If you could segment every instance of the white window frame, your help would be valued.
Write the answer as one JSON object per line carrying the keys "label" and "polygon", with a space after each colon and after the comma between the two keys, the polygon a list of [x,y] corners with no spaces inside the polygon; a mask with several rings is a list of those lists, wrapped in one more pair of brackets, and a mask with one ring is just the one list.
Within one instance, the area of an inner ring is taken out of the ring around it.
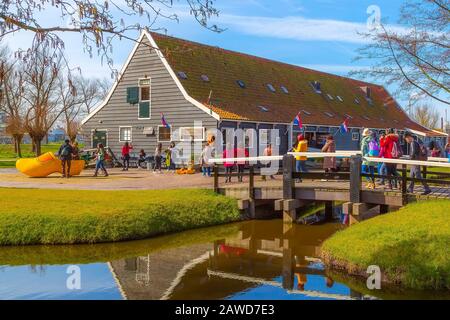
{"label": "white window frame", "polygon": [[[133,130],[132,126],[119,126],[119,142],[123,143],[128,142],[132,142],[133,138]],[[130,140],[122,140],[121,130],[123,129],[130,129]]]}
{"label": "white window frame", "polygon": [[358,132],[352,132],[352,141],[359,141],[360,139],[360,133]]}
{"label": "white window frame", "polygon": [[162,125],[158,125],[157,136],[157,140],[158,144],[160,142],[171,142],[172,140],[172,127],[169,127],[170,133],[170,139],[168,140],[160,140],[159,137],[159,132],[160,128],[165,127],[163,128],[167,128],[167,127]]}
{"label": "white window frame", "polygon": [[[204,127],[180,127],[179,132],[179,141],[203,141],[201,142],[206,141],[206,128]],[[196,139],[194,135],[194,139],[184,139],[183,136],[183,130],[190,129],[199,129],[201,128],[202,130],[202,138],[200,139]]]}
{"label": "white window frame", "polygon": [[[138,105],[139,105],[137,112],[138,112],[138,120],[149,120],[151,119],[152,107],[151,99],[152,97],[152,79],[149,77],[145,78],[140,78],[138,79],[139,93],[139,101]],[[140,111],[140,103],[142,103],[143,102],[148,102],[149,104],[149,117],[147,118],[141,118],[139,113]],[[144,87],[148,87],[149,89],[149,100],[141,100],[141,88],[143,88]],[[149,84],[147,85],[141,85],[141,81],[143,81],[144,80],[149,82]]]}

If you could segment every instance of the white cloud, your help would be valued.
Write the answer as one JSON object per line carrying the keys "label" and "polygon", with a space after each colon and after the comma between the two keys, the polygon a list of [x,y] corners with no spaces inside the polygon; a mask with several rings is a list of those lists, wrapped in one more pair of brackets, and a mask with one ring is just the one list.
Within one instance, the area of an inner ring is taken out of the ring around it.
{"label": "white cloud", "polygon": [[[305,41],[332,41],[352,43],[365,43],[367,40],[358,35],[358,32],[368,32],[366,23],[351,22],[339,20],[323,19],[311,19],[298,16],[283,17],[279,18],[250,16],[228,15],[224,14],[218,18],[218,22],[232,30],[238,32],[256,36]],[[404,29],[390,25],[388,29],[394,29],[400,31],[404,31]]]}

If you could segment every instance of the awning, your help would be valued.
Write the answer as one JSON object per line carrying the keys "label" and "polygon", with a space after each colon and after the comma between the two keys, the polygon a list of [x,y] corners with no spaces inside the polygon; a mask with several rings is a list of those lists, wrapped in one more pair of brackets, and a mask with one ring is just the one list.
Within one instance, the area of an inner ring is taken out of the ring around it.
{"label": "awning", "polygon": [[425,137],[447,137],[448,135],[448,134],[435,130],[426,130],[420,131],[407,128],[407,131],[409,131],[414,134],[418,136]]}

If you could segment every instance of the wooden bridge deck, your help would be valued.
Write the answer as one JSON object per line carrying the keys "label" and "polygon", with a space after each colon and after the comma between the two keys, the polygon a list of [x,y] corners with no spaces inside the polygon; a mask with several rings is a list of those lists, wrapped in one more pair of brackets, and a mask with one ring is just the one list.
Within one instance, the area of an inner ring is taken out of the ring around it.
{"label": "wooden bridge deck", "polygon": [[[299,183],[295,183],[295,199],[317,201],[339,201],[346,202],[350,201],[350,181],[338,181],[304,180]],[[390,190],[383,186],[379,186],[374,190],[368,189],[363,185],[361,192],[361,198],[362,202],[384,205],[399,206],[403,206],[403,199],[401,189]],[[277,176],[275,180],[261,181],[254,181],[253,199],[258,200],[275,200],[283,198],[283,182],[281,176]],[[417,183],[414,194],[408,194],[408,202],[436,199],[450,199],[450,188],[442,186],[431,186],[432,193],[425,196],[421,195],[424,191],[423,186]],[[238,199],[246,199],[250,198],[248,185],[248,181],[244,179],[243,183],[236,183],[220,184],[219,193]]]}

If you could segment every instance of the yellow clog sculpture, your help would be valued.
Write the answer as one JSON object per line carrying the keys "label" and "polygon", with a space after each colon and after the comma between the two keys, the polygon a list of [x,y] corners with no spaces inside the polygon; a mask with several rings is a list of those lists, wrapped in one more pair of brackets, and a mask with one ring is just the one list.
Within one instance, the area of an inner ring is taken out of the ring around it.
{"label": "yellow clog sculpture", "polygon": [[[30,177],[46,177],[51,174],[56,173],[62,173],[62,167],[61,160],[56,157],[53,153],[49,152],[35,158],[26,158],[17,160],[16,165],[17,170],[26,175]],[[71,163],[70,175],[75,176],[80,175],[85,166],[85,160],[72,160]]]}

